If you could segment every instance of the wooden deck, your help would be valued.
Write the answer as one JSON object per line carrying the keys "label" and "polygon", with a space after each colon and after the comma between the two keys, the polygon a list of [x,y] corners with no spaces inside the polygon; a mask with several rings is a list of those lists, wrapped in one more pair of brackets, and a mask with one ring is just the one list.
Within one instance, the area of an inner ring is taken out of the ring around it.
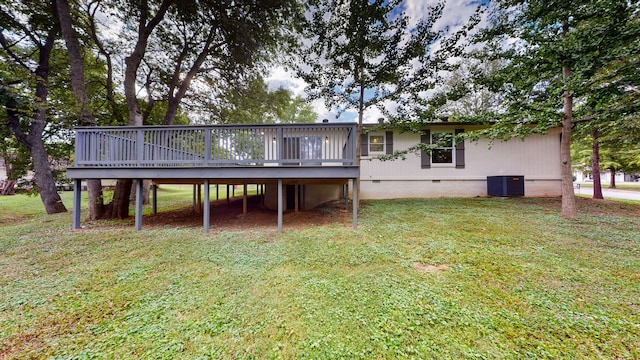
{"label": "wooden deck", "polygon": [[[294,182],[339,184],[354,180],[359,176],[359,168],[356,164],[356,123],[325,123],[318,124],[223,125],[201,126],[86,127],[76,128],[74,167],[67,168],[67,177],[74,180],[74,209],[80,209],[81,181],[85,179],[149,179],[167,183],[201,183],[205,185],[204,190],[205,202],[209,201],[209,184],[214,183],[278,183],[278,231],[282,231],[282,184]],[[142,229],[141,206],[136,205],[136,229]],[[74,213],[73,228],[80,228],[80,211]],[[209,213],[204,213],[205,232],[209,231]],[[353,208],[354,228],[357,224],[357,208]]]}

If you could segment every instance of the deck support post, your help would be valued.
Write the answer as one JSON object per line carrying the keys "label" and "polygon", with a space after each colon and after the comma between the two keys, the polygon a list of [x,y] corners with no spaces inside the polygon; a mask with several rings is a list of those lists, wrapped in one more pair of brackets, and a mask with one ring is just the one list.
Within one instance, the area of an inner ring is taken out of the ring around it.
{"label": "deck support post", "polygon": [[81,179],[74,179],[74,184],[73,189],[74,193],[73,208],[73,218],[72,229],[80,229],[81,227],[80,221],[81,217]]}
{"label": "deck support post", "polygon": [[299,186],[300,185],[296,184],[294,186],[294,203],[295,213],[298,213],[299,211]]}
{"label": "deck support post", "polygon": [[198,185],[194,184],[193,187],[193,192],[192,196],[193,200],[193,207],[195,211],[196,209],[196,186]]}
{"label": "deck support post", "polygon": [[266,184],[261,184],[260,186],[259,184],[260,194],[260,201],[262,206],[264,206],[265,202],[265,196],[264,196]]}
{"label": "deck support post", "polygon": [[157,213],[157,186],[156,184],[152,184],[151,188],[152,190],[152,199],[153,197],[152,204],[152,213],[155,214]]}
{"label": "deck support post", "polygon": [[352,192],[353,196],[352,195],[353,201],[352,200],[353,217],[353,229],[357,231],[358,213],[358,191],[357,180],[355,177],[353,180],[353,188]]}
{"label": "deck support post", "polygon": [[246,215],[247,213],[248,201],[247,188],[248,186],[246,182],[243,185],[243,215]]}
{"label": "deck support post", "polygon": [[135,226],[136,230],[142,230],[142,221],[143,193],[143,180],[139,178],[136,184],[136,199],[135,210]]}
{"label": "deck support post", "polygon": [[230,186],[228,183],[226,186],[226,192],[227,204],[231,203],[230,202]]}
{"label": "deck support post", "polygon": [[216,191],[216,200],[219,200],[219,184],[217,184],[215,185]]}
{"label": "deck support post", "polygon": [[278,233],[282,233],[283,213],[283,183],[282,178],[278,179],[278,186],[277,184],[278,190],[278,217],[277,221],[278,229]]}
{"label": "deck support post", "polygon": [[209,232],[210,220],[210,187],[209,180],[207,179],[205,180],[204,181],[204,200],[205,200],[204,204],[203,215],[204,233],[208,233]]}
{"label": "deck support post", "polygon": [[343,193],[345,201],[346,210],[348,211],[349,209],[349,188],[348,181],[347,183],[343,188]]}
{"label": "deck support post", "polygon": [[202,184],[198,184],[197,187],[197,212],[200,213],[202,212]]}

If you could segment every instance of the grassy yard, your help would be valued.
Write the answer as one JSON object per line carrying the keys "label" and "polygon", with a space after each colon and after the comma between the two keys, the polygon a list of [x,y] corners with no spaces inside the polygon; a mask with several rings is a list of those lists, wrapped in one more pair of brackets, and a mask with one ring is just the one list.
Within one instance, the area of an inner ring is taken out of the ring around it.
{"label": "grassy yard", "polygon": [[[640,191],[640,183],[622,182],[624,183],[617,183],[616,185],[616,189],[619,190],[623,190]],[[581,182],[580,186],[588,188],[593,188],[593,182]],[[603,184],[601,189],[609,189],[609,184]]]}
{"label": "grassy yard", "polygon": [[[577,199],[582,213],[577,221],[564,220],[559,214],[559,199],[453,199],[374,201],[363,204],[357,232],[340,223],[277,234],[276,229],[202,232],[201,227],[158,226],[138,232],[114,222],[99,222],[78,231],[70,230],[71,214],[44,216],[38,198],[17,195],[0,199],[0,359],[46,358],[67,359],[186,358],[441,358],[640,358],[640,205]],[[189,205],[188,191],[166,189],[162,199],[176,197],[160,207]]]}

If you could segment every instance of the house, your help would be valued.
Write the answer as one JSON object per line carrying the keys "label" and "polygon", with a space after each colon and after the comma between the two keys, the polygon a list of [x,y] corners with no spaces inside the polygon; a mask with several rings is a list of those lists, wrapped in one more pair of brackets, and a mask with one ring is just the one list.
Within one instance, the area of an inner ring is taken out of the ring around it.
{"label": "house", "polygon": [[[614,175],[614,179],[615,183],[636,182],[640,182],[640,174],[629,174],[622,172],[616,172]],[[584,182],[593,182],[593,175],[589,172],[578,170],[574,172],[575,181],[579,183]],[[607,184],[607,185],[611,183],[612,175],[611,170],[605,170],[600,172],[600,178],[601,184]],[[582,167],[585,168],[584,164]]]}
{"label": "house", "polygon": [[492,142],[488,139],[482,138],[475,142],[468,139],[456,144],[452,140],[446,141],[443,147],[436,149],[431,153],[409,153],[405,160],[383,161],[377,159],[379,155],[388,154],[409,148],[419,143],[437,143],[439,139],[453,139],[453,135],[479,129],[480,127],[463,123],[444,122],[429,124],[421,133],[405,132],[394,130],[376,130],[376,125],[370,125],[367,133],[362,135],[362,152],[360,172],[360,198],[366,199],[457,197],[468,197],[487,196],[487,177],[500,176],[522,176],[524,180],[524,195],[531,197],[552,197],[561,195],[560,128],[554,128],[544,135],[533,135],[524,139],[512,139],[505,142],[498,140]]}
{"label": "house", "polygon": [[[475,130],[478,126],[444,122],[427,125],[420,133],[404,132],[392,129],[380,130],[374,125],[367,125],[361,137],[362,141],[361,165],[357,166],[355,153],[357,127],[354,123],[187,126],[90,127],[76,129],[75,165],[67,169],[67,176],[74,180],[74,209],[80,209],[81,182],[85,179],[151,179],[156,183],[190,183],[204,188],[204,204],[210,203],[210,185],[226,184],[239,185],[256,184],[260,186],[266,208],[278,209],[278,230],[282,232],[282,215],[285,210],[309,209],[328,201],[353,196],[353,204],[357,204],[357,197],[371,199],[487,196],[488,176],[518,177],[524,184],[524,196],[560,196],[560,129],[552,129],[548,134],[491,143],[485,139],[455,143],[452,135]],[[406,149],[420,142],[431,144],[443,139],[431,153],[408,154],[404,160],[382,161],[378,156]],[[136,229],[142,228],[142,201],[136,201]],[[210,218],[209,207],[205,205],[203,213],[204,231],[208,231]],[[80,228],[80,212],[74,212],[73,228]],[[353,227],[357,226],[357,207],[353,205]],[[356,180],[360,176],[360,192]]]}

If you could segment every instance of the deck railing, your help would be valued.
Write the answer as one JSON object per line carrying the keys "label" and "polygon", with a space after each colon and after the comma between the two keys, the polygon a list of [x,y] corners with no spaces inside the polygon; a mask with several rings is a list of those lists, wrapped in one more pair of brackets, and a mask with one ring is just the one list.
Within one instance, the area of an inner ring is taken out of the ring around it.
{"label": "deck railing", "polygon": [[76,128],[75,159],[75,167],[226,167],[249,166],[340,166],[355,165],[356,131],[356,123],[324,123],[320,124],[229,125],[195,126],[87,127]]}

